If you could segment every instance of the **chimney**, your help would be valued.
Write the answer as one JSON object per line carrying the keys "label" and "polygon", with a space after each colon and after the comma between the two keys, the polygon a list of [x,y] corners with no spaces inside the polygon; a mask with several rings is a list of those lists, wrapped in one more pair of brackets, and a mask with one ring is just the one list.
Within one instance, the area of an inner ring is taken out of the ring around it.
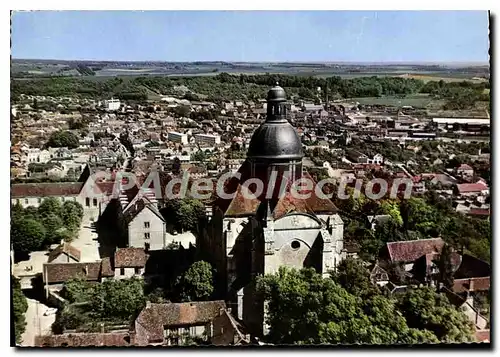
{"label": "chimney", "polygon": [[149,301],[146,301],[146,308],[150,308],[151,306],[151,301],[147,300]]}
{"label": "chimney", "polygon": [[469,291],[474,291],[474,281],[471,277],[469,280]]}

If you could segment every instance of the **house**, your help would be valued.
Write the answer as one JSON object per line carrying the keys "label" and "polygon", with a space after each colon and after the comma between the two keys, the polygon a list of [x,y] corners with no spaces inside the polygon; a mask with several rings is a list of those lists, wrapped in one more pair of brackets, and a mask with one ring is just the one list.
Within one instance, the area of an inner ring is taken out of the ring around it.
{"label": "house", "polygon": [[472,167],[466,164],[462,164],[456,168],[456,173],[458,176],[465,177],[471,177],[474,175],[474,171]]}
{"label": "house", "polygon": [[375,154],[372,159],[370,159],[369,158],[368,163],[379,165],[383,164],[384,160],[383,156],[380,154]]}
{"label": "house", "polygon": [[375,264],[370,273],[370,280],[372,283],[382,287],[383,286],[387,285],[389,282],[389,273],[378,264]]}
{"label": "house", "polygon": [[444,245],[444,241],[440,238],[432,238],[430,239],[424,239],[408,241],[393,242],[387,243],[382,253],[383,256],[391,263],[400,263],[405,265],[405,271],[411,271],[416,260],[428,254],[435,253],[440,253]]}
{"label": "house", "polygon": [[457,184],[455,188],[455,194],[456,194],[463,197],[470,197],[482,195],[487,195],[489,194],[489,190],[488,185],[483,181],[485,180],[479,180],[475,183],[471,183]]}
{"label": "house", "polygon": [[103,259],[102,261],[92,262],[62,263],[47,263],[43,264],[43,269],[42,276],[45,289],[47,298],[51,291],[59,291],[63,288],[63,284],[70,279],[78,278],[82,278],[89,282],[101,282],[103,279],[114,276],[109,259]]}
{"label": "house", "polygon": [[83,182],[61,182],[57,183],[46,183],[24,184],[15,184],[11,185],[11,203],[14,205],[18,203],[25,208],[29,206],[38,207],[44,198],[51,197],[57,198],[63,202],[66,201],[78,201],[77,199],[83,186]]}
{"label": "house", "polygon": [[146,303],[146,307],[140,312],[134,324],[135,336],[135,345],[140,346],[156,345],[171,346],[183,345],[192,340],[200,340],[207,344],[218,345],[235,345],[248,343],[247,337],[241,332],[238,324],[228,311],[224,301],[212,301],[177,303]]}
{"label": "house", "polygon": [[129,247],[142,248],[146,250],[153,250],[164,249],[166,246],[165,237],[166,239],[166,223],[158,208],[157,201],[152,192],[144,194],[140,192],[128,203],[127,196],[122,194],[120,198],[123,211],[121,219],[124,224]]}
{"label": "house", "polygon": [[63,241],[62,243],[49,253],[48,263],[79,263],[81,255],[80,250],[74,247],[70,244]]}
{"label": "house", "polygon": [[128,248],[118,248],[114,255],[114,275],[115,279],[130,278],[136,276],[143,276],[148,256],[145,252],[144,248],[136,248],[130,247]]}
{"label": "house", "polygon": [[347,150],[346,153],[347,158],[352,162],[354,163],[363,164],[367,164],[369,163],[369,159],[368,156],[356,150]]}

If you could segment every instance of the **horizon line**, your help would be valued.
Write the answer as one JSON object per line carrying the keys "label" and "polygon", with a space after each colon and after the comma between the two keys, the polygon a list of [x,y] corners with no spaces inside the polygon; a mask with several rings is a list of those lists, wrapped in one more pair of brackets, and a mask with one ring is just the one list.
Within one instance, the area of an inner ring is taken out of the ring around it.
{"label": "horizon line", "polygon": [[398,64],[417,65],[426,64],[430,65],[443,64],[481,65],[490,65],[490,60],[450,61],[428,61],[411,60],[395,61],[330,61],[313,60],[309,61],[300,60],[302,61],[287,60],[283,61],[275,60],[271,60],[243,61],[239,60],[235,61],[231,60],[191,60],[187,61],[171,60],[153,60],[151,59],[135,60],[103,59],[73,59],[51,58],[16,58],[11,56],[11,60],[31,60],[54,61],[63,61],[72,62],[76,61],[89,62],[115,62],[138,63],[147,62],[170,63],[192,63],[196,62],[213,63],[245,63],[268,64],[329,64],[333,65],[338,64]]}

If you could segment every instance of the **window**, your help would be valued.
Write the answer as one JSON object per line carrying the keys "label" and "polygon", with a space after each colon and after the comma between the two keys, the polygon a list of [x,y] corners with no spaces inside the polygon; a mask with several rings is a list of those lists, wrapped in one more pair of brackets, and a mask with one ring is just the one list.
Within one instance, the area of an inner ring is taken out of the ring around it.
{"label": "window", "polygon": [[148,232],[146,233],[144,233],[144,238],[146,239],[150,239],[150,233]]}
{"label": "window", "polygon": [[120,275],[125,275],[125,268],[120,268]]}
{"label": "window", "polygon": [[29,201],[26,197],[25,202],[26,205],[27,203],[28,205]]}
{"label": "window", "polygon": [[94,207],[97,206],[97,200],[95,197],[93,200],[93,205]]}
{"label": "window", "polygon": [[150,244],[149,243],[145,243],[145,251],[149,251],[150,247]]}
{"label": "window", "polygon": [[85,200],[85,204],[88,208],[90,205],[90,198],[87,197]]}
{"label": "window", "polygon": [[43,201],[42,200],[41,198],[38,198],[38,202],[39,204]]}
{"label": "window", "polygon": [[144,228],[148,229],[149,227],[150,229],[150,222],[144,222]]}
{"label": "window", "polygon": [[140,274],[140,268],[137,267],[135,268],[134,269],[135,274]]}
{"label": "window", "polygon": [[296,250],[296,249],[300,248],[300,242],[296,240],[295,240],[293,241],[292,241],[291,245],[292,249]]}

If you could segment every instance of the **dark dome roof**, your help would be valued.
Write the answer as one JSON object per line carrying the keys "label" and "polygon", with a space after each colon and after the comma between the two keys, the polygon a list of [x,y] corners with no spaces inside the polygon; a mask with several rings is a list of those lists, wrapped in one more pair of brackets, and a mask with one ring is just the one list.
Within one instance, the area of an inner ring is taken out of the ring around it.
{"label": "dark dome roof", "polygon": [[267,101],[270,102],[277,102],[286,101],[286,94],[283,88],[278,85],[276,82],[276,86],[272,88],[268,91],[267,97]]}
{"label": "dark dome roof", "polygon": [[282,122],[264,122],[254,133],[250,142],[247,157],[261,159],[300,159],[304,156],[301,142],[293,126],[287,121]]}

